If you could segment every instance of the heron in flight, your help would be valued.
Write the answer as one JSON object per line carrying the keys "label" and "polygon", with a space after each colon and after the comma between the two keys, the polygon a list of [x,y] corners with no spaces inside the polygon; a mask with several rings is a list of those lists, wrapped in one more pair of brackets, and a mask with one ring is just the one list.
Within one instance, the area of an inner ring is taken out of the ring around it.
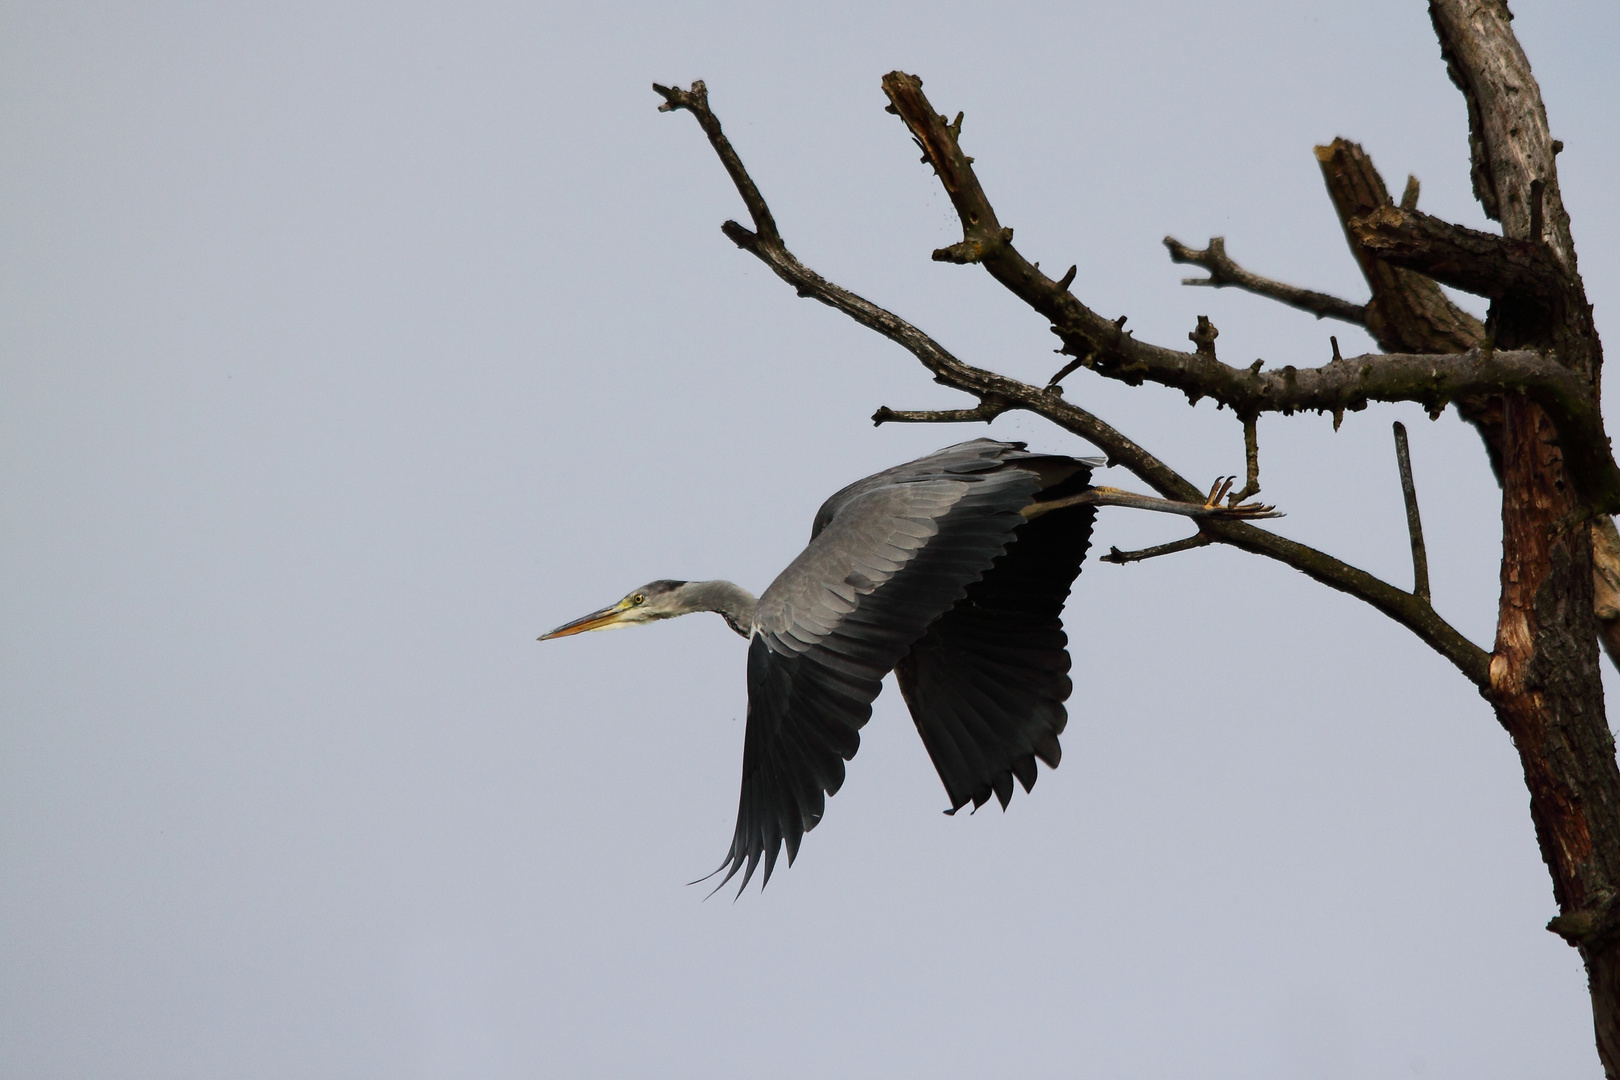
{"label": "heron in flight", "polygon": [[767,883],[784,845],[791,866],[803,837],[823,816],[826,797],[838,792],[886,673],[892,672],[955,812],[971,802],[976,810],[994,795],[1005,810],[1016,780],[1028,792],[1037,780],[1036,760],[1058,767],[1071,682],[1061,611],[1089,546],[1097,505],[1123,505],[1200,517],[1275,517],[1269,506],[1217,506],[1232,480],[1218,483],[1205,504],[1173,502],[1090,485],[1091,473],[1102,461],[1028,452],[1024,444],[980,439],[949,447],[853,483],[830,497],[815,515],[809,546],[757,598],[730,581],[652,581],[608,607],[558,627],[539,640],[651,622],[699,611],[717,612],[748,644],[748,701],[738,817],[719,888],[746,866],[740,892],[762,861]]}

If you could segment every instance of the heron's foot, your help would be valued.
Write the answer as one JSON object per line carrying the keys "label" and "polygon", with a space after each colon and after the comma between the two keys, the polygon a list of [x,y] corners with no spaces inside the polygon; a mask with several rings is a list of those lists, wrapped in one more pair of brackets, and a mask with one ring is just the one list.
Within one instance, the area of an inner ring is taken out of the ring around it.
{"label": "heron's foot", "polygon": [[1285,516],[1272,505],[1250,502],[1222,506],[1222,501],[1226,499],[1236,480],[1236,476],[1223,476],[1216,479],[1210,490],[1200,516],[1215,520],[1247,520],[1271,518]]}

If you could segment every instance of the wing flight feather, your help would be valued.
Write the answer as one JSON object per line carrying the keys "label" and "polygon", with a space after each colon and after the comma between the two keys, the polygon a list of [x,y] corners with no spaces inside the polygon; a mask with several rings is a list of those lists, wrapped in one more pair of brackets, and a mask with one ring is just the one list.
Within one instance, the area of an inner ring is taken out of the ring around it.
{"label": "wing flight feather", "polygon": [[[1036,781],[1036,758],[1055,768],[1062,754],[1058,738],[1068,721],[1064,704],[1072,689],[1067,639],[1060,622],[1061,610],[1089,545],[1095,508],[1079,505],[1037,516],[1019,529],[1017,540],[967,592],[965,598],[932,625],[895,669],[900,688],[951,801],[950,814],[971,801],[976,809],[994,795],[1005,809],[1015,777],[1027,792]],[[1077,482],[1089,481],[1089,469]]]}
{"label": "wing flight feather", "polygon": [[[742,871],[744,889],[762,860],[767,883],[784,844],[791,865],[803,834],[821,821],[826,799],[842,785],[845,762],[853,757],[883,678],[1007,551],[1041,482],[1034,471],[1006,467],[1022,447],[978,439],[870,477],[835,494],[817,515],[810,544],[760,597],[748,661],[748,711],[737,824],[720,886]],[[985,753],[966,754],[952,775],[970,775]],[[938,734],[961,742],[962,732],[950,727]]]}

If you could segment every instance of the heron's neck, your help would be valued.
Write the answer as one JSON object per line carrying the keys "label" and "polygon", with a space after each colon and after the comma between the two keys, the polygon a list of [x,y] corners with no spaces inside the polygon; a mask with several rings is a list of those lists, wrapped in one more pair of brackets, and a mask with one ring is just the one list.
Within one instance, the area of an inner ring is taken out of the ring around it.
{"label": "heron's neck", "polygon": [[752,633],[757,601],[753,595],[728,580],[688,582],[682,589],[682,602],[691,611],[713,611],[722,615],[734,631],[747,638]]}

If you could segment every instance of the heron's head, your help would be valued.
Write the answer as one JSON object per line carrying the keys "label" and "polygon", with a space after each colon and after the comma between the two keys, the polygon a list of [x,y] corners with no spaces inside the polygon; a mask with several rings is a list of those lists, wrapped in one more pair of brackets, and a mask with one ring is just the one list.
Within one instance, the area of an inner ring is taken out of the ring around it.
{"label": "heron's head", "polygon": [[545,640],[591,631],[625,627],[677,616],[697,610],[683,598],[683,588],[688,582],[665,579],[651,582],[631,592],[615,604],[564,624],[538,639]]}

